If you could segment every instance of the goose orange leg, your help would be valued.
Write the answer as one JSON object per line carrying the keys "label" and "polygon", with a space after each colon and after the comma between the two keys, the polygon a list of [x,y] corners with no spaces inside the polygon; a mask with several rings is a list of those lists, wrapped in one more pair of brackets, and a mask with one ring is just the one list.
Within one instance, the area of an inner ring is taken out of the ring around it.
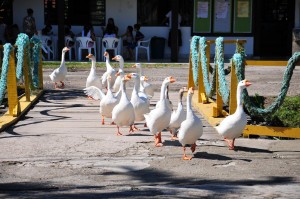
{"label": "goose orange leg", "polygon": [[65,85],[63,81],[60,81],[61,85],[60,88],[64,88]]}
{"label": "goose orange leg", "polygon": [[234,150],[234,144],[235,138],[232,140],[230,140],[226,138],[223,139],[227,142],[229,149],[230,150]]}
{"label": "goose orange leg", "polygon": [[173,131],[171,130],[170,129],[171,138],[172,142],[174,140],[176,140],[179,138],[175,135],[173,135]]}
{"label": "goose orange leg", "polygon": [[104,116],[102,114],[102,119],[101,122],[103,126],[105,124],[104,120]]}
{"label": "goose orange leg", "polygon": [[119,126],[117,124],[117,136],[122,136],[123,135],[119,130]]}
{"label": "goose orange leg", "polygon": [[129,133],[133,133],[135,129],[137,129],[134,124],[132,125],[130,125]]}
{"label": "goose orange leg", "polygon": [[181,159],[186,160],[190,160],[193,158],[191,156],[187,156],[185,150],[186,152],[186,147],[183,147],[183,158]]}
{"label": "goose orange leg", "polygon": [[192,143],[191,150],[193,152],[194,152],[196,148],[196,147],[197,146],[195,142],[193,145]]}
{"label": "goose orange leg", "polygon": [[156,135],[154,135],[155,141],[155,146],[158,147],[162,147],[163,146],[161,138],[161,132],[160,132]]}

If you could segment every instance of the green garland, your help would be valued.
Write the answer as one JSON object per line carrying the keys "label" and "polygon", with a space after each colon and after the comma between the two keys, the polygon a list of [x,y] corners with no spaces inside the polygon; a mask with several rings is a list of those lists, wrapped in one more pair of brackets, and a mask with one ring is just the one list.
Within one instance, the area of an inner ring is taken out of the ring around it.
{"label": "green garland", "polygon": [[36,88],[38,88],[39,84],[39,79],[38,72],[40,60],[40,51],[42,44],[41,40],[37,38],[33,37],[30,40],[30,42],[34,44],[33,49],[33,68],[32,72],[33,86]]}
{"label": "green garland", "polygon": [[[300,59],[300,52],[297,52],[293,54],[293,55],[289,60],[285,72],[283,76],[283,80],[281,89],[279,94],[275,101],[269,106],[265,109],[257,107],[254,104],[251,100],[246,89],[244,89],[243,94],[243,99],[245,106],[251,115],[262,116],[263,116],[274,113],[280,106],[283,102],[288,90],[293,73],[293,71],[295,68],[296,64]],[[244,57],[240,54],[236,54],[233,56],[233,60],[236,67],[236,73],[239,81],[243,80],[245,78],[244,71],[245,66]]]}
{"label": "green garland", "polygon": [[[17,55],[17,65],[16,74],[18,82],[22,77],[23,75],[23,65],[24,57],[27,58],[29,67],[31,65],[31,61],[29,37],[25,34],[24,33],[20,33],[16,41],[16,45],[18,46]],[[27,54],[25,55],[24,56],[24,52],[25,48]]]}
{"label": "green garland", "polygon": [[207,65],[206,47],[207,47],[206,43],[206,39],[205,37],[201,37],[200,40],[200,44],[201,62],[202,69],[204,88],[205,86],[205,92],[208,97],[213,97],[211,96],[215,93],[216,83],[216,67],[212,68],[211,84],[209,81],[209,73]]}
{"label": "green garland", "polygon": [[215,59],[218,69],[217,67],[218,72],[219,92],[222,97],[223,102],[226,104],[228,104],[229,98],[229,90],[227,84],[226,77],[225,79],[224,61],[224,41],[223,37],[218,37],[216,40],[216,55],[215,53],[216,59]]}
{"label": "green garland", "polygon": [[193,36],[192,39],[191,43],[191,47],[192,63],[193,78],[194,82],[195,85],[198,86],[198,75],[199,65],[198,67],[199,59],[199,55],[198,51],[199,47],[199,41],[200,37],[198,36]]}
{"label": "green garland", "polygon": [[3,47],[3,53],[2,68],[0,84],[0,103],[1,105],[6,92],[7,82],[7,77],[9,65],[9,60],[11,51],[14,49],[12,45],[10,43],[6,43]]}

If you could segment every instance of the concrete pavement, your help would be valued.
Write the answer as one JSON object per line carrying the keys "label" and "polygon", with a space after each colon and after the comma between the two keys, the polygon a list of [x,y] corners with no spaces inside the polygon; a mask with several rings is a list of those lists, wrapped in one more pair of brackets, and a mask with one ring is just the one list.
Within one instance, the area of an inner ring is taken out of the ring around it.
{"label": "concrete pavement", "polygon": [[[106,125],[100,125],[99,102],[87,99],[82,90],[86,71],[80,71],[69,76],[66,90],[51,90],[46,75],[45,79],[46,93],[35,106],[15,125],[0,134],[0,144],[1,148],[0,161],[0,198],[200,198],[300,198],[300,177],[300,140],[281,140],[262,138],[254,139],[237,138],[235,151],[229,150],[222,139],[208,123],[198,114],[202,118],[204,127],[204,134],[197,142],[198,146],[191,161],[185,161],[181,159],[183,150],[178,141],[171,141],[169,132],[163,131],[164,146],[160,148],[154,147],[154,138],[141,123],[137,125],[141,130],[129,136],[127,128],[120,128],[125,136],[116,136],[116,127],[109,124],[111,120],[106,120]],[[177,82],[169,94],[175,108],[177,103],[177,93],[176,89],[186,83],[186,68],[170,71],[170,75],[183,74],[184,78]],[[161,74],[155,76],[158,82],[165,72],[158,69],[152,69],[153,74]],[[152,109],[160,94],[155,93],[155,97],[150,101]]]}

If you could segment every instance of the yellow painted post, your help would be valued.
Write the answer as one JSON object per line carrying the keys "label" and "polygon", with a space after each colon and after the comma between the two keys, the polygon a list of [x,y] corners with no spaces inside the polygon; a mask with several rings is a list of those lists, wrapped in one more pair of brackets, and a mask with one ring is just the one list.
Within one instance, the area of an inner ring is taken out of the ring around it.
{"label": "yellow painted post", "polygon": [[8,103],[9,115],[15,117],[17,117],[20,113],[20,105],[18,99],[17,89],[16,70],[15,60],[14,51],[12,50],[9,56],[10,56],[9,61],[9,66],[7,76],[7,87]]}
{"label": "yellow painted post", "polygon": [[39,59],[40,57],[39,62],[38,76],[39,78],[39,86],[38,88],[42,90],[43,90],[43,74],[42,59],[42,49],[40,49],[40,54]]}
{"label": "yellow painted post", "polygon": [[27,57],[27,52],[28,54],[26,47],[24,50],[23,64],[24,62],[23,68],[24,84],[25,91],[26,101],[30,102],[30,90],[29,73],[29,65]]}
{"label": "yellow painted post", "polygon": [[191,61],[192,57],[191,59],[192,56],[190,51],[189,62],[189,71],[188,84],[188,88],[193,87],[195,87],[193,79],[193,75],[192,64],[192,59]]}
{"label": "yellow painted post", "polygon": [[201,60],[201,54],[199,50],[198,57],[199,57],[198,64],[199,68],[198,69],[198,102],[201,103],[207,103],[207,98],[205,92],[203,77],[202,67]]}
{"label": "yellow painted post", "polygon": [[[218,77],[218,73],[216,73],[216,80],[217,78],[216,83],[216,104],[213,108],[213,117],[218,117],[222,115],[223,105],[223,101],[221,95],[220,95],[218,90],[219,86]],[[217,66],[218,65],[214,66],[217,67]]]}
{"label": "yellow painted post", "polygon": [[231,61],[231,77],[230,86],[230,90],[229,113],[230,115],[234,113],[236,109],[237,105],[237,101],[236,97],[237,93],[237,85],[238,83],[235,66],[233,61]]}

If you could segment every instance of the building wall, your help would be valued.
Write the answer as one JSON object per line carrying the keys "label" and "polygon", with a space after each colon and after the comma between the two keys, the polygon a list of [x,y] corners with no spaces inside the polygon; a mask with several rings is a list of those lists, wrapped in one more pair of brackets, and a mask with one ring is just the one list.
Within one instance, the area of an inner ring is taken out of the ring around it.
{"label": "building wall", "polygon": [[[137,0],[106,0],[106,20],[111,17],[115,19],[115,23],[119,28],[119,34],[125,33],[126,29],[128,25],[134,25],[137,21]],[[27,15],[26,9],[31,7],[34,11],[34,16],[36,20],[37,25],[37,29],[40,30],[44,27],[44,13],[43,0],[13,0],[14,18],[14,23],[17,23],[22,31],[22,23],[23,17]],[[167,40],[169,31],[168,27],[141,27],[141,33],[142,31],[147,39],[154,36],[166,38],[165,54],[165,58],[169,58],[171,53],[170,49],[167,45]],[[189,55],[190,49],[191,31],[191,27],[181,27],[182,33],[183,45],[180,49],[179,54],[179,58],[187,58]],[[247,39],[246,52],[250,57],[253,53],[253,37],[243,37],[239,38],[235,37],[224,37],[224,39]],[[225,54],[229,56],[234,53],[235,47],[234,45],[225,46]],[[81,32],[83,26],[72,26],[72,31],[76,34]],[[102,35],[102,31],[100,26],[95,26],[94,28],[97,36]],[[53,31],[57,33],[57,26],[53,26]],[[214,39],[217,37],[207,37],[207,39]],[[211,49],[211,54],[214,54],[214,48]]]}

